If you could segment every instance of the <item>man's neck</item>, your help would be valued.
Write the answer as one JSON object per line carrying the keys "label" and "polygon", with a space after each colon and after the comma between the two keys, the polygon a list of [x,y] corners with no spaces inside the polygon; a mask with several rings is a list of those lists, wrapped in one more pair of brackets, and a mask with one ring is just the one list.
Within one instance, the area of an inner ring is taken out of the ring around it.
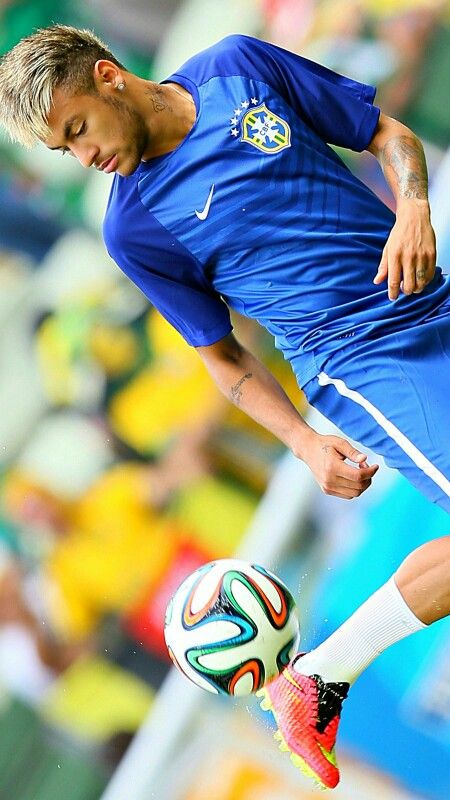
{"label": "man's neck", "polygon": [[189,133],[195,123],[196,111],[194,100],[187,90],[177,84],[161,84],[150,82],[145,82],[145,94],[144,105],[149,134],[149,147],[143,156],[143,160],[148,160],[171,152],[179,146]]}

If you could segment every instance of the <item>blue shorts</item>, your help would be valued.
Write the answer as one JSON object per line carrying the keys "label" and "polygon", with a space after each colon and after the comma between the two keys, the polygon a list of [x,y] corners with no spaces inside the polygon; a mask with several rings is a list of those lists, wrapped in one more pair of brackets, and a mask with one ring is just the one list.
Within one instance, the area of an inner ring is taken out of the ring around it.
{"label": "blue shorts", "polygon": [[345,346],[327,360],[321,373],[303,387],[309,403],[340,428],[344,434],[384,457],[386,464],[397,469],[428,498],[450,513],[450,304],[446,303],[431,316],[412,329],[392,333],[374,340]]}

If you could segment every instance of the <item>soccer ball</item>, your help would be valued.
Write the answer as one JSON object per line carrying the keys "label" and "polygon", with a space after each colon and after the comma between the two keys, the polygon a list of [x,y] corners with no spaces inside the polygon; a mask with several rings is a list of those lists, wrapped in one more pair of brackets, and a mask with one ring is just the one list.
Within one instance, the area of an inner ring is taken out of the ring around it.
{"label": "soccer ball", "polygon": [[209,563],[196,570],[182,583],[168,605],[165,623],[165,638],[169,653],[175,665],[198,686],[214,693],[243,696],[255,692],[279,674],[297,650],[299,642],[299,621],[294,599],[282,582],[263,567],[236,559],[221,559]]}

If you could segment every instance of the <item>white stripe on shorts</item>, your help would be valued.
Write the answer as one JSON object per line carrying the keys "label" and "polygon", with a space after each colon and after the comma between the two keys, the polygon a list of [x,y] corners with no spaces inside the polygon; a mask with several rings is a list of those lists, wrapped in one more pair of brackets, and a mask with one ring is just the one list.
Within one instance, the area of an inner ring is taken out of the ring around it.
{"label": "white stripe on shorts", "polygon": [[330,378],[325,372],[321,372],[318,377],[319,385],[324,386],[333,385],[341,396],[348,398],[365,409],[417,466],[443,490],[446,495],[450,497],[450,482],[403,433],[374,406],[370,401],[365,398],[358,392],[348,388],[343,380]]}

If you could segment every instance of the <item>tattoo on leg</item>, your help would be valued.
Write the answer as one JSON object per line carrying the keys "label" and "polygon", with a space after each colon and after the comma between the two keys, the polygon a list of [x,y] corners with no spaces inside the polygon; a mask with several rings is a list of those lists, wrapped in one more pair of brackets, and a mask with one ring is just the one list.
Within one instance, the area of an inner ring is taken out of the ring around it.
{"label": "tattoo on leg", "polygon": [[241,387],[244,382],[252,378],[252,373],[247,373],[233,386],[231,388],[231,397],[233,401],[236,405],[239,405],[242,397]]}
{"label": "tattoo on leg", "polygon": [[383,170],[392,170],[395,174],[402,198],[427,199],[428,193],[428,182],[427,169],[423,149],[418,139],[403,135],[391,137],[382,148],[381,158]]}

